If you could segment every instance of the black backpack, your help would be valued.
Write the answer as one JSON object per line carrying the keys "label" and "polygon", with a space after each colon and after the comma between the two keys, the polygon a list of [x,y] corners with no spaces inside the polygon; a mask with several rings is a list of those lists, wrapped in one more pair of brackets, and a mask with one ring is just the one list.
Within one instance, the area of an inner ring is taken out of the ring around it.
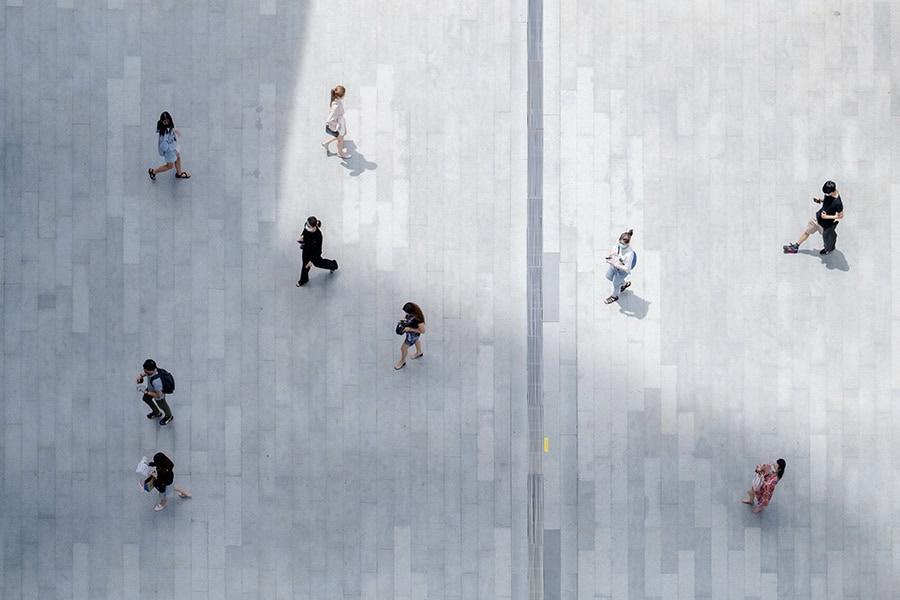
{"label": "black backpack", "polygon": [[163,394],[172,394],[175,390],[175,380],[171,373],[166,370],[161,368],[157,368],[157,374],[151,377],[150,381],[157,378],[160,378],[162,382]]}

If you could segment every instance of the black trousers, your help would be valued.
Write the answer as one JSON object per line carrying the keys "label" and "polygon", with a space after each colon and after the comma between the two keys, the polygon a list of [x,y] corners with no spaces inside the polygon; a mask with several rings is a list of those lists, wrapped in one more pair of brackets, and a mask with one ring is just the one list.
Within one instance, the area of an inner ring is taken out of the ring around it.
{"label": "black trousers", "polygon": [[[166,399],[153,397],[147,394],[143,394],[142,399],[152,410],[153,413],[159,413],[161,408],[166,417],[172,417],[172,411],[168,404]],[[158,403],[159,408],[156,407]]]}
{"label": "black trousers", "polygon": [[836,229],[837,225],[828,228],[824,228],[822,233],[824,244],[824,249],[829,252],[834,250],[835,248],[837,237]]}
{"label": "black trousers", "polygon": [[309,278],[309,268],[307,268],[307,263],[310,262],[317,268],[333,271],[338,269],[338,264],[336,260],[324,258],[322,256],[318,256],[307,259],[304,259],[299,283],[302,285],[308,282]]}

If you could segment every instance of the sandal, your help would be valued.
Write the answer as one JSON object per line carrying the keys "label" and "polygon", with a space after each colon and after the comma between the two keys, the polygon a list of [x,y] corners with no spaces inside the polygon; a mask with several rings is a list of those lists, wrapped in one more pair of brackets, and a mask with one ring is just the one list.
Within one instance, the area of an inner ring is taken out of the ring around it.
{"label": "sandal", "polygon": [[630,281],[625,281],[620,287],[620,292],[622,292],[632,285]]}
{"label": "sandal", "polygon": [[156,174],[153,168],[148,169],[148,171],[150,178],[150,179],[155,181],[156,179]]}
{"label": "sandal", "polygon": [[394,367],[395,370],[399,370],[405,367],[406,363],[404,361],[399,367],[395,366]]}
{"label": "sandal", "polygon": [[187,179],[188,179],[192,176],[188,173],[183,171],[183,172],[176,174],[176,178]]}
{"label": "sandal", "polygon": [[605,304],[611,304],[615,302],[619,299],[619,298],[620,297],[612,295],[614,296],[610,296],[605,300]]}

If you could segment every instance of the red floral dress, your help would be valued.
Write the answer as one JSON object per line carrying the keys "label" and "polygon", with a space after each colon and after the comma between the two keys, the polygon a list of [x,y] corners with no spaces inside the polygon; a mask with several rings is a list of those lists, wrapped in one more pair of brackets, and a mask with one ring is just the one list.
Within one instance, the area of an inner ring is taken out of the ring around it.
{"label": "red floral dress", "polygon": [[773,464],[757,465],[752,488],[754,492],[756,506],[766,507],[769,503],[779,480],[777,474],[777,466]]}

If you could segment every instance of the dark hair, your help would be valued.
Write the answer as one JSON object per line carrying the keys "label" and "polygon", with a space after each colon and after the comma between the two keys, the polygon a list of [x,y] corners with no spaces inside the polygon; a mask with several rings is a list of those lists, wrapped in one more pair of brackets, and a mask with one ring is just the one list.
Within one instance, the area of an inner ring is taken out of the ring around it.
{"label": "dark hair", "polygon": [[155,361],[152,359],[146,359],[143,364],[143,369],[148,372],[157,370],[157,365]]}
{"label": "dark hair", "polygon": [[778,458],[776,462],[778,466],[777,472],[777,476],[779,480],[783,477],[786,465],[786,461],[782,458]]}
{"label": "dark hair", "polygon": [[166,455],[161,452],[157,452],[154,456],[152,462],[148,463],[150,467],[151,466],[156,467],[157,471],[171,471],[174,467],[174,463]]}
{"label": "dark hair", "polygon": [[174,122],[170,114],[166,111],[161,113],[161,114],[157,124],[157,132],[160,136],[171,132],[174,128]]}
{"label": "dark hair", "polygon": [[830,194],[836,190],[836,185],[834,181],[828,180],[824,184],[822,188],[823,193]]}
{"label": "dark hair", "polygon": [[321,221],[320,221],[314,216],[310,216],[307,220],[307,225],[311,227],[321,227]]}
{"label": "dark hair", "polygon": [[403,305],[402,310],[407,314],[411,315],[417,319],[420,323],[424,323],[425,319],[424,314],[421,308],[416,304],[412,302],[408,302]]}
{"label": "dark hair", "polygon": [[620,234],[619,239],[621,240],[624,236],[628,236],[628,242],[629,244],[633,235],[633,229],[630,229]]}

